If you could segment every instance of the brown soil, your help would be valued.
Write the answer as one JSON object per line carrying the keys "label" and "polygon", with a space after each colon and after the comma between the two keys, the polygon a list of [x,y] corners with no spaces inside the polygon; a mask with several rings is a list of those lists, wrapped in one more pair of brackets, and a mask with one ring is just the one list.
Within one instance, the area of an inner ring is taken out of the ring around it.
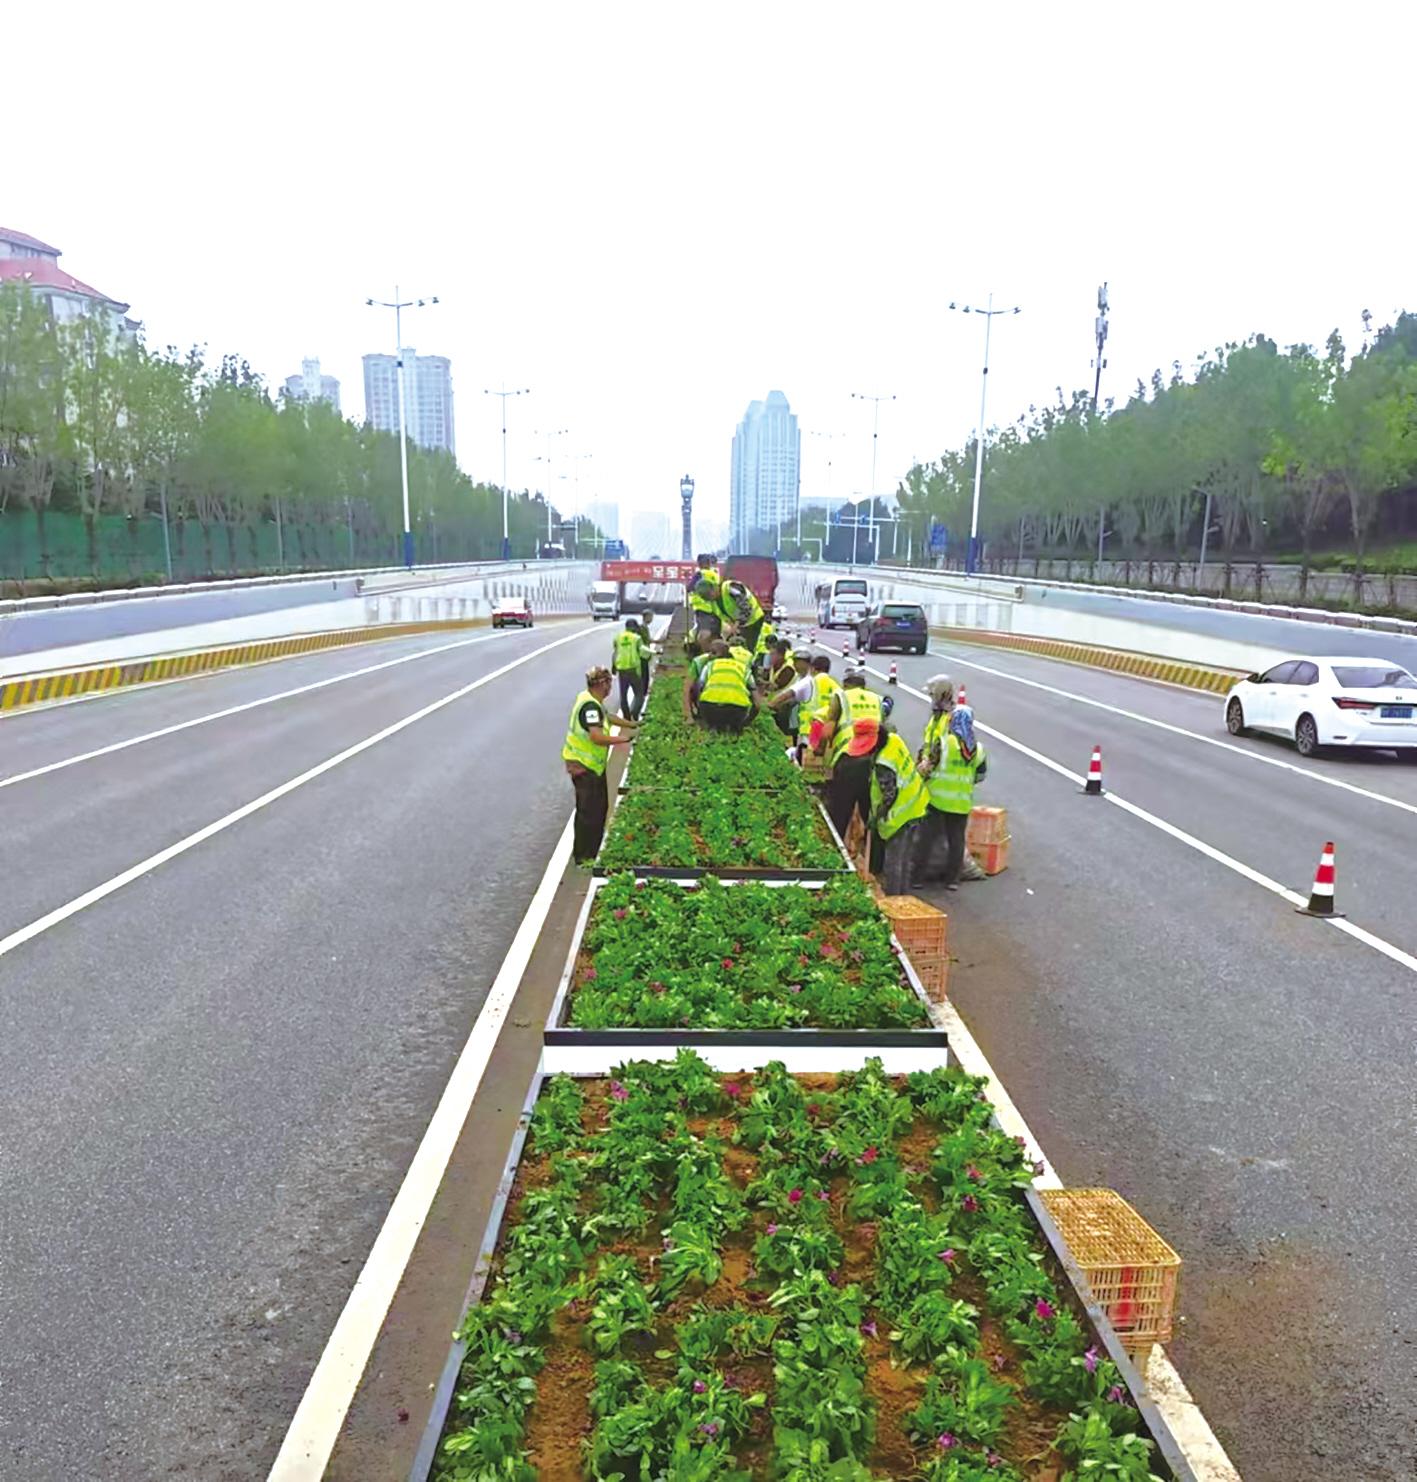
{"label": "brown soil", "polygon": [[538,1477],[550,1482],[577,1482],[584,1476],[584,1440],[593,1428],[587,1401],[593,1385],[593,1360],[584,1343],[583,1322],[565,1310],[553,1320],[551,1339],[547,1346],[547,1361],[537,1378],[537,1396],[528,1413],[526,1445]]}
{"label": "brown soil", "polygon": [[906,1428],[906,1415],[919,1404],[928,1371],[895,1366],[892,1362],[889,1343],[883,1325],[877,1340],[867,1340],[867,1391],[877,1403],[876,1441],[866,1461],[872,1472],[887,1477],[908,1477],[916,1472],[915,1452]]}

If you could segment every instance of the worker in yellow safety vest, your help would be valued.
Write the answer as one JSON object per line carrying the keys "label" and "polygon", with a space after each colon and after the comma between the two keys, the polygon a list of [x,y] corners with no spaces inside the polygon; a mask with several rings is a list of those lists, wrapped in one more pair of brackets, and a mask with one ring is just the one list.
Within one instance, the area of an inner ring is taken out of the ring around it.
{"label": "worker in yellow safety vest", "polygon": [[765,619],[764,611],[755,593],[742,582],[734,580],[724,580],[719,583],[718,608],[721,619],[735,626],[742,642],[751,652],[757,644],[758,636]]}
{"label": "worker in yellow safety vest", "polygon": [[695,716],[712,730],[741,732],[756,712],[745,668],[739,660],[731,656],[726,643],[718,638],[710,643],[706,659],[697,673],[692,669],[686,677],[684,692],[685,714]]}
{"label": "worker in yellow safety vest", "polygon": [[891,724],[881,725],[871,758],[870,792],[871,870],[879,879],[885,895],[908,894],[911,885],[919,822],[929,811],[929,799],[926,784],[917,771],[909,749]]}
{"label": "worker in yellow safety vest", "polygon": [[688,589],[689,605],[693,613],[694,639],[700,651],[706,649],[709,641],[720,636],[722,631],[722,617],[720,600],[722,579],[711,555],[701,555],[697,557],[698,570]]}
{"label": "worker in yellow safety vest", "polygon": [[586,673],[586,686],[573,703],[562,757],[576,793],[573,857],[577,864],[591,864],[596,856],[603,837],[610,802],[605,774],[610,746],[628,744],[631,735],[613,733],[609,726],[616,725],[629,732],[636,723],[622,716],[607,716],[606,702],[612,687],[611,671],[603,666],[595,666]]}
{"label": "worker in yellow safety vest", "polygon": [[[929,806],[917,852],[916,871],[918,880],[942,879],[946,890],[957,890],[967,861],[967,831],[976,783],[988,772],[984,746],[975,737],[972,707],[953,705],[953,686],[948,676],[938,675],[927,681],[926,688],[932,702],[932,712],[926,723],[917,771],[926,781]],[[971,879],[984,875],[976,866]]]}
{"label": "worker in yellow safety vest", "polygon": [[619,686],[621,711],[633,720],[638,720],[645,698],[646,688],[643,677],[651,652],[640,625],[633,619],[628,619],[624,630],[614,640],[613,667]]}
{"label": "worker in yellow safety vest", "polygon": [[827,790],[827,811],[840,837],[845,840],[854,814],[859,810],[864,825],[870,811],[870,782],[872,770],[872,755],[884,717],[881,697],[867,688],[864,674],[853,672],[846,675],[841,686],[828,701],[823,719],[824,750],[833,774]]}
{"label": "worker in yellow safety vest", "polygon": [[809,748],[820,753],[823,748],[823,725],[831,698],[841,688],[830,672],[831,659],[825,655],[814,656],[811,664],[814,692],[812,703],[803,707],[799,715],[799,751]]}
{"label": "worker in yellow safety vest", "polygon": [[770,653],[763,702],[772,713],[772,717],[779,730],[793,742],[798,736],[800,711],[814,702],[816,693],[812,673],[810,656],[805,653],[794,653],[785,640],[779,640]]}

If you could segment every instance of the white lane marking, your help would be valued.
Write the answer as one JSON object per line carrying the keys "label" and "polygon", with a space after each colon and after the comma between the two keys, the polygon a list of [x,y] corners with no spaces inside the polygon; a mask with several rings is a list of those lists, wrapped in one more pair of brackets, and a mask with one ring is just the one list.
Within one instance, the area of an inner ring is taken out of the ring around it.
{"label": "white lane marking", "polygon": [[1009,673],[965,658],[954,652],[933,647],[928,651],[934,655],[1010,682],[1032,688],[1227,751],[1259,764],[1279,768],[1309,779],[1417,815],[1417,805],[1307,768],[1280,758],[1265,755],[1227,741],[1059,687]]}
{"label": "white lane marking", "polygon": [[[1113,792],[1102,794],[1102,800],[1126,812],[1297,907],[1306,906],[1308,898],[1199,838]],[[1347,935],[1412,972],[1417,972],[1417,957],[1345,918],[1322,918],[1325,924]],[[1086,783],[1085,777],[1025,744],[976,720],[976,729],[1061,776],[1081,786]],[[899,680],[896,688],[930,705],[929,695]],[[867,671],[884,680],[888,677],[883,671],[869,666]]]}
{"label": "white lane marking", "polygon": [[533,650],[413,712],[138,863],[25,926],[0,939],[0,958],[157,868],[385,740],[526,663],[554,649],[595,633],[596,628],[585,628]]}
{"label": "white lane marking", "polygon": [[[303,695],[340,683],[430,656],[500,638],[500,633],[481,635],[421,650],[250,701],[165,727],[23,772],[0,778],[0,789],[29,780],[211,722],[249,711],[278,701]],[[216,677],[217,673],[235,673],[236,669],[211,672],[204,676],[178,676],[172,682],[199,677]],[[97,698],[123,691],[108,691],[78,698]],[[14,711],[8,713],[15,716],[27,712]],[[257,667],[242,665],[241,670]],[[144,686],[144,691],[156,686]]]}
{"label": "white lane marking", "polygon": [[482,1007],[403,1182],[312,1375],[269,1474],[269,1482],[317,1482],[324,1472],[354,1395],[467,1118],[479,1085],[571,855],[574,818],[566,825]]}

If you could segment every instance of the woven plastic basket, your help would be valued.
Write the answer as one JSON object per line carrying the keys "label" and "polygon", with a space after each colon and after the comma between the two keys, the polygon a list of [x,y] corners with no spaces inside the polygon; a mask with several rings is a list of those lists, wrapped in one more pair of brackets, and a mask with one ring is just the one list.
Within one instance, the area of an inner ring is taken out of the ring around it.
{"label": "woven plastic basket", "polygon": [[1181,1259],[1120,1194],[1105,1188],[1039,1190],[1039,1195],[1092,1288],[1096,1300],[1105,1309],[1124,1346],[1134,1354],[1144,1355],[1154,1343],[1163,1343],[1171,1337]]}
{"label": "woven plastic basket", "polygon": [[878,905],[891,923],[892,930],[929,996],[936,1001],[943,1001],[947,991],[949,958],[947,948],[948,916],[913,895],[878,896]]}

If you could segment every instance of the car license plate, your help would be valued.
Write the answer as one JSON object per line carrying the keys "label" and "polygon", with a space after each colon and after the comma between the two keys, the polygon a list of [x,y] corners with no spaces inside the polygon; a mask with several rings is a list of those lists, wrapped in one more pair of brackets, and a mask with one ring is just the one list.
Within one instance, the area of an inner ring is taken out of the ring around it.
{"label": "car license plate", "polygon": [[1380,707],[1380,717],[1386,719],[1412,719],[1413,710],[1411,706],[1404,706],[1390,705]]}
{"label": "car license plate", "polygon": [[896,626],[899,628],[910,628],[912,624],[911,620],[907,619],[896,619]]}

